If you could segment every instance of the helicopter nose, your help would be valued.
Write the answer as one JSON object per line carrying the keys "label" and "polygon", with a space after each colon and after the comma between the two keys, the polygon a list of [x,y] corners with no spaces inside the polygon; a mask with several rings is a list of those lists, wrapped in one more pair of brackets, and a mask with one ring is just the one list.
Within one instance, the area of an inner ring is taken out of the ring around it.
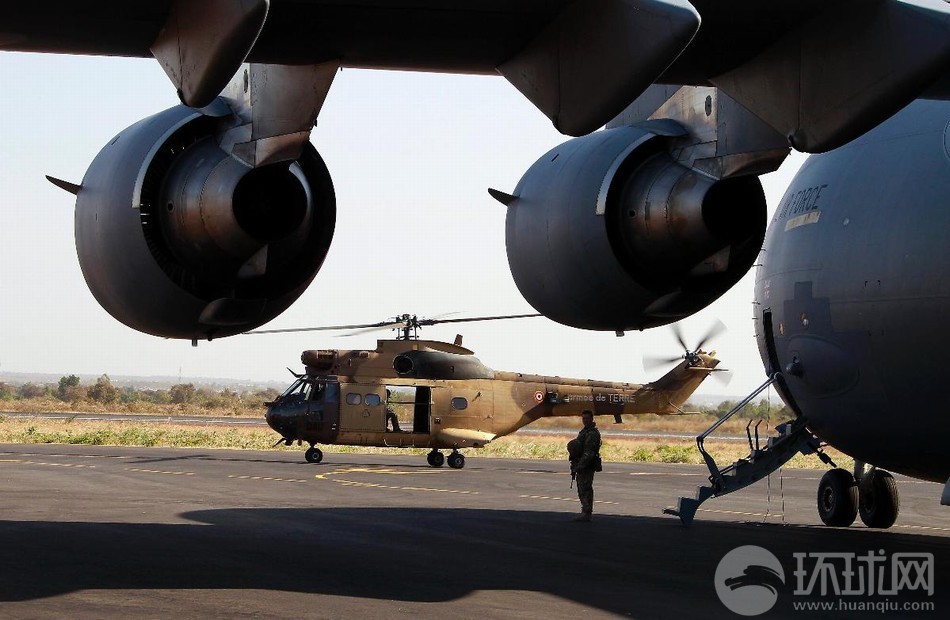
{"label": "helicopter nose", "polygon": [[279,412],[279,407],[276,405],[270,405],[265,412],[265,420],[270,428],[271,428],[279,433],[281,432],[281,426],[280,421],[282,417]]}

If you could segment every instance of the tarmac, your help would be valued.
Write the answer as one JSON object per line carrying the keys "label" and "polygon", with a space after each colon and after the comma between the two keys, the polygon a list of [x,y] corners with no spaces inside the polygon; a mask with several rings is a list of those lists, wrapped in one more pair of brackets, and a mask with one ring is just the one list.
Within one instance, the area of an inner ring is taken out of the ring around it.
{"label": "tarmac", "polygon": [[[430,618],[598,618],[740,618],[717,595],[717,566],[734,549],[753,544],[775,555],[785,574],[765,618],[945,617],[950,605],[950,508],[938,505],[942,486],[897,476],[902,508],[896,527],[883,531],[864,527],[830,528],[821,525],[815,509],[816,486],[823,471],[789,469],[736,494],[706,501],[690,528],[661,512],[681,495],[691,495],[708,474],[702,466],[607,463],[595,481],[595,516],[591,524],[571,521],[579,507],[565,462],[481,458],[470,451],[464,470],[430,468],[423,457],[326,453],[323,464],[307,464],[300,453],[253,451],[0,444],[0,617],[151,618]],[[896,594],[869,593],[869,584],[830,584],[820,593],[821,561],[840,581],[848,557],[854,570],[866,563],[882,575],[901,554],[931,555],[929,579],[895,569]],[[834,610],[801,610],[802,603],[838,605]],[[889,604],[886,613],[868,608]]]}

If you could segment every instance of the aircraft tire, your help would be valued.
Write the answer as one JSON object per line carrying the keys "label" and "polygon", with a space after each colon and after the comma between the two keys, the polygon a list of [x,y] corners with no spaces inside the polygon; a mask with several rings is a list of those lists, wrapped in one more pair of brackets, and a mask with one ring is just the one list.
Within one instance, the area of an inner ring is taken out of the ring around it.
{"label": "aircraft tire", "polygon": [[859,509],[862,522],[869,528],[885,529],[891,527],[896,521],[899,511],[899,495],[896,482],[889,472],[875,468],[868,472],[864,477],[859,487],[860,494]]}
{"label": "aircraft tire", "polygon": [[321,450],[315,446],[312,446],[306,450],[305,454],[305,458],[307,462],[312,463],[318,463],[322,462],[323,454]]}
{"label": "aircraft tire", "polygon": [[465,458],[463,454],[456,452],[454,452],[448,456],[447,460],[448,464],[451,468],[458,469],[462,469],[465,464]]}
{"label": "aircraft tire", "polygon": [[427,456],[427,461],[430,466],[438,468],[438,467],[442,467],[445,462],[445,456],[440,452],[436,450],[432,450]]}
{"label": "aircraft tire", "polygon": [[817,506],[819,515],[824,524],[833,527],[848,527],[855,521],[858,512],[859,494],[857,485],[852,474],[846,470],[839,468],[827,471],[823,476],[818,486],[817,499]]}

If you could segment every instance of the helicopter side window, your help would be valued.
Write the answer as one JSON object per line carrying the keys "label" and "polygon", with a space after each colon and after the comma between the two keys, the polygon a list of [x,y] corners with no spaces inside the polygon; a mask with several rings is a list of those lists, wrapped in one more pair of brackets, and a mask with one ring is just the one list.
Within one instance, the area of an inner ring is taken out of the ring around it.
{"label": "helicopter side window", "polygon": [[463,397],[456,397],[451,400],[451,406],[453,410],[463,410],[467,409],[468,405],[468,401]]}
{"label": "helicopter side window", "polygon": [[364,401],[367,406],[377,406],[381,404],[381,397],[376,394],[366,394]]}
{"label": "helicopter side window", "polygon": [[316,401],[323,400],[324,395],[326,391],[326,384],[322,383],[313,383],[312,388],[310,394],[309,400]]}
{"label": "helicopter side window", "polygon": [[347,393],[345,401],[349,405],[360,405],[362,402],[362,396],[357,393]]}

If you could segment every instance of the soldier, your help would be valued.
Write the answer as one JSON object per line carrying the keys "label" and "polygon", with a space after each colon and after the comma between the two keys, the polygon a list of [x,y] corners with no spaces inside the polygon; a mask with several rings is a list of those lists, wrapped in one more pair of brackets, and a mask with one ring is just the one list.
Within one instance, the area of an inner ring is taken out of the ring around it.
{"label": "soldier", "polygon": [[386,412],[387,432],[390,431],[389,425],[391,425],[391,432],[401,432],[401,428],[395,411],[390,403],[391,393],[387,387],[386,392]]}
{"label": "soldier", "polygon": [[583,427],[576,438],[570,442],[568,448],[570,459],[572,477],[576,480],[578,497],[581,503],[582,513],[573,520],[580,522],[588,522],[592,520],[593,497],[593,484],[594,472],[602,470],[600,454],[601,438],[595,423],[592,411],[585,410],[582,414]]}

